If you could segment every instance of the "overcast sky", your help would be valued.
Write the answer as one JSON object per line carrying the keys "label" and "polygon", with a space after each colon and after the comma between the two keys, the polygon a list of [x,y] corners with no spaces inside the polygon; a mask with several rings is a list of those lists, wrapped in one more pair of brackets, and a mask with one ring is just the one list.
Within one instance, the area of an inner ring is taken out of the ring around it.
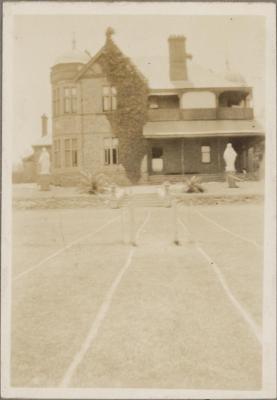
{"label": "overcast sky", "polygon": [[[254,102],[257,116],[262,115],[264,104],[265,40],[264,17],[254,16],[249,17],[245,16],[144,16],[101,16],[97,15],[55,16],[24,15],[15,17],[15,26],[13,37],[13,108],[14,112],[13,129],[13,161],[19,160],[21,156],[31,153],[31,145],[41,136],[41,124],[40,117],[44,112],[51,118],[51,99],[50,68],[54,64],[55,59],[71,48],[72,36],[74,31],[78,49],[82,50],[87,49],[92,55],[99,50],[105,41],[105,31],[108,26],[112,26],[115,30],[114,40],[127,56],[136,58],[152,55],[168,57],[167,37],[172,34],[184,34],[187,38],[187,51],[193,55],[194,62],[208,68],[218,71],[224,71],[227,56],[231,69],[242,74],[249,85],[254,87]],[[48,127],[51,131],[51,122]]]}

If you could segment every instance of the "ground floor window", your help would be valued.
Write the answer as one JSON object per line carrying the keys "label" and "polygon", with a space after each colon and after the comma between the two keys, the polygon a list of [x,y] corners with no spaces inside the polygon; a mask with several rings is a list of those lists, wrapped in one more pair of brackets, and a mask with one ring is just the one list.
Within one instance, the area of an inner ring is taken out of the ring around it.
{"label": "ground floor window", "polygon": [[205,146],[201,146],[201,159],[202,163],[210,163],[211,161],[211,147],[206,145]]}
{"label": "ground floor window", "polygon": [[104,161],[106,165],[117,164],[118,164],[118,139],[116,138],[105,138],[104,141]]}
{"label": "ground floor window", "polygon": [[54,167],[56,168],[60,168],[61,166],[61,144],[59,139],[55,140],[54,141]]}
{"label": "ground floor window", "polygon": [[64,147],[65,163],[65,167],[69,168],[72,167],[77,167],[79,162],[78,146],[78,142],[77,139],[73,139],[69,138],[64,140]]}

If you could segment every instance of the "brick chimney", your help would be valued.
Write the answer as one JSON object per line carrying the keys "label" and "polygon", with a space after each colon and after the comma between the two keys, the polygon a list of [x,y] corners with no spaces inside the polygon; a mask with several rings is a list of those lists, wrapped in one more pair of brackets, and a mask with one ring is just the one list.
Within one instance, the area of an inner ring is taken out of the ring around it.
{"label": "brick chimney", "polygon": [[186,40],[185,36],[181,35],[173,35],[168,38],[169,46],[169,51],[170,73],[170,80],[175,81],[188,81],[187,64],[187,58],[191,59],[192,57],[191,55],[186,53]]}
{"label": "brick chimney", "polygon": [[46,136],[48,133],[48,118],[44,113],[41,117],[42,125],[42,137]]}

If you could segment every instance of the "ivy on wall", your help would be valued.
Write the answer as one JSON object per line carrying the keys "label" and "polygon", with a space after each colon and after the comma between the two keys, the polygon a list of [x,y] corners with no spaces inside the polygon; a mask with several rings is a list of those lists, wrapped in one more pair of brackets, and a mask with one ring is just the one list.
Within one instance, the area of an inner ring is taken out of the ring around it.
{"label": "ivy on wall", "polygon": [[108,80],[111,85],[116,87],[117,91],[117,109],[108,115],[114,134],[119,138],[119,161],[125,169],[127,176],[133,184],[139,180],[141,173],[141,163],[143,158],[147,151],[146,142],[142,134],[143,127],[146,121],[147,115],[148,86],[145,79],[133,64],[119,49],[112,39],[113,29],[109,27],[106,33],[106,43],[103,49],[101,57],[99,61]]}

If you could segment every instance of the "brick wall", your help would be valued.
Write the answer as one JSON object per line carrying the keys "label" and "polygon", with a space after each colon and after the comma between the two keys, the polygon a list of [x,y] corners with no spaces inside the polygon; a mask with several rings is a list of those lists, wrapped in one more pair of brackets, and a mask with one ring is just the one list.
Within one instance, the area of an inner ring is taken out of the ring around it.
{"label": "brick wall", "polygon": [[[151,172],[151,161],[152,157],[151,152],[151,147],[162,147],[163,151],[164,169],[162,174],[175,174],[182,173],[182,168],[185,173],[213,173],[222,172],[224,169],[224,165],[222,155],[227,143],[227,139],[219,139],[215,138],[203,139],[189,139],[184,140],[180,139],[170,140],[156,140],[149,141],[148,166]],[[210,146],[210,153],[211,159],[209,163],[203,163],[201,160],[201,146]],[[183,166],[182,163],[182,145],[183,147]]]}
{"label": "brick wall", "polygon": [[[120,165],[105,165],[104,160],[104,139],[113,136],[112,129],[107,114],[103,112],[102,93],[103,86],[108,85],[107,79],[101,75],[101,71],[97,70],[98,76],[91,75],[90,70],[83,78],[76,82],[72,81],[72,66],[69,66],[69,72],[64,66],[52,72],[52,81],[55,87],[59,86],[60,92],[61,114],[53,119],[53,140],[60,139],[61,153],[61,168],[53,168],[53,177],[55,184],[59,185],[68,186],[77,185],[80,181],[80,171],[88,171],[96,175],[102,172],[110,178],[110,180],[119,184],[126,185],[130,183],[126,177],[124,168]],[[71,168],[65,167],[65,152],[64,141],[69,138],[78,138],[79,152],[78,156],[79,162],[78,167]],[[75,86],[77,89],[77,112],[74,114],[64,114],[62,109],[63,101],[63,89],[68,86]],[[68,81],[63,79],[63,72],[65,77],[69,77]]]}
{"label": "brick wall", "polygon": [[102,103],[102,87],[108,84],[107,78],[103,77],[99,77],[97,78],[83,79],[80,81],[81,103],[82,111],[81,109],[82,114],[101,113],[103,112]]}

